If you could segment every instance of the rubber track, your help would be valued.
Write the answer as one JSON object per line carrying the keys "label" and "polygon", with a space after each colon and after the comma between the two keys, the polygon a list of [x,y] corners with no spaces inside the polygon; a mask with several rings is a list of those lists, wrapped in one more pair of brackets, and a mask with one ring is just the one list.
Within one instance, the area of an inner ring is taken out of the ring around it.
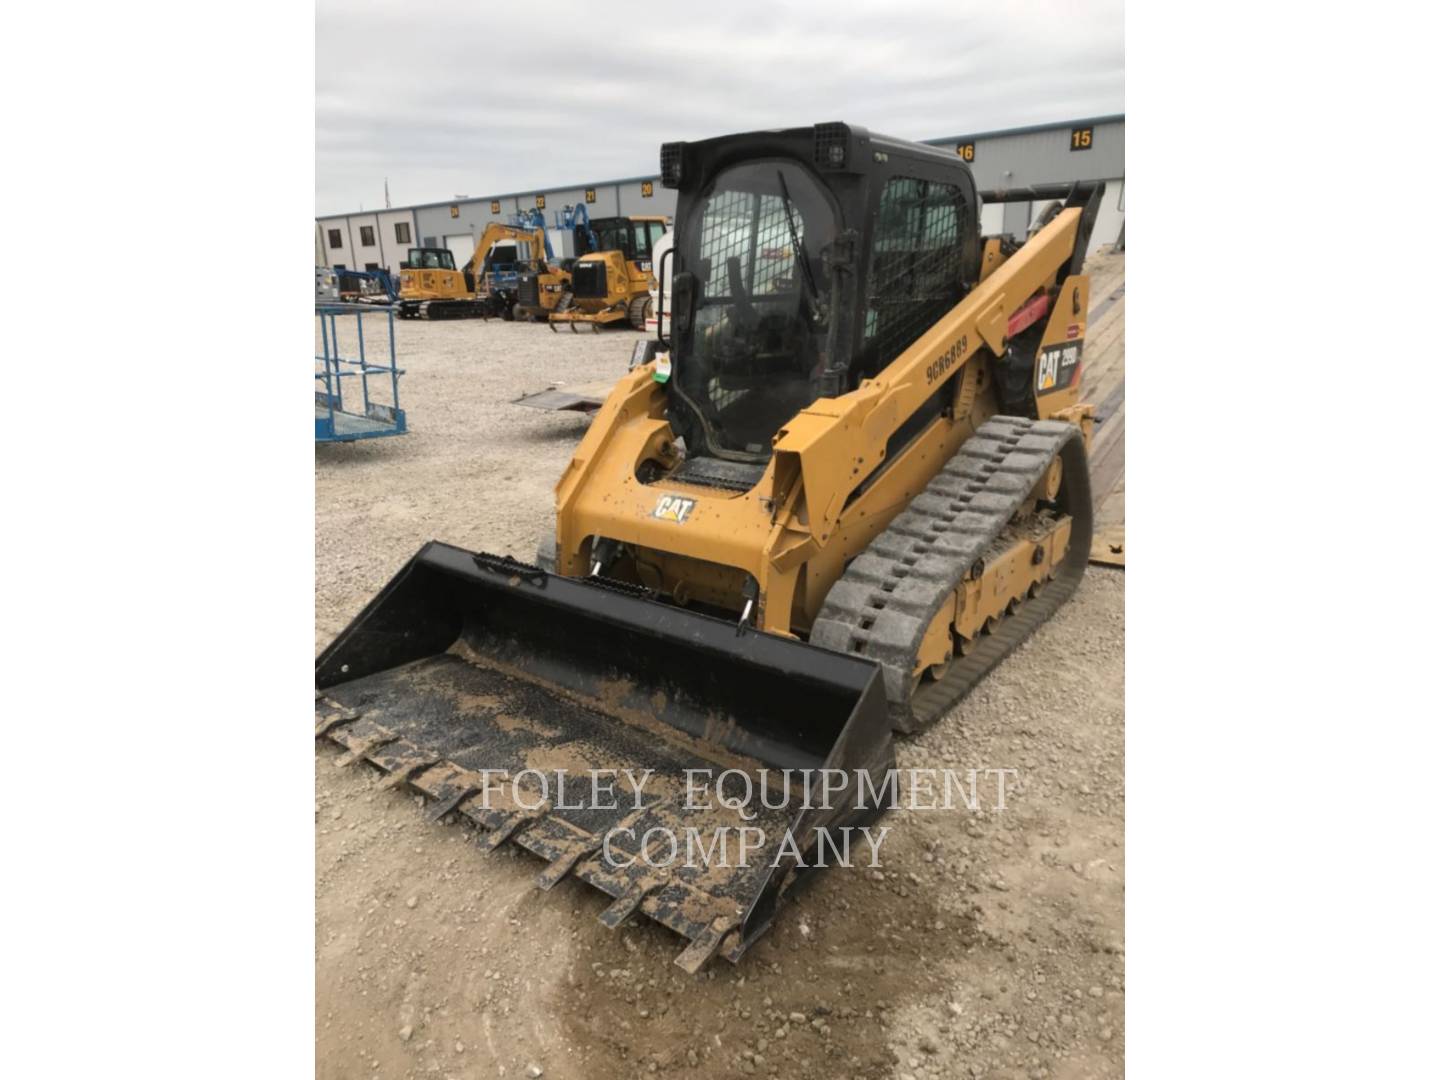
{"label": "rubber track", "polygon": [[[1093,524],[1088,468],[1081,429],[1070,423],[998,415],[985,422],[925,488],[851,564],[829,592],[812,628],[810,643],[878,660],[881,666],[893,727],[905,733],[926,728],[963,698],[976,683],[1072,595],[1086,569]],[[912,698],[909,687],[923,637],[942,604],[987,552],[1057,456],[1062,460],[1061,509],[1072,517],[1069,547],[1051,580],[1034,596],[976,640],[970,652],[955,658],[943,679],[923,684]]]}
{"label": "rubber track", "polygon": [[[436,321],[483,317],[480,306],[477,302],[471,301],[437,300],[439,301],[424,301],[420,303],[416,317],[429,321]],[[432,304],[437,305],[432,311]]]}

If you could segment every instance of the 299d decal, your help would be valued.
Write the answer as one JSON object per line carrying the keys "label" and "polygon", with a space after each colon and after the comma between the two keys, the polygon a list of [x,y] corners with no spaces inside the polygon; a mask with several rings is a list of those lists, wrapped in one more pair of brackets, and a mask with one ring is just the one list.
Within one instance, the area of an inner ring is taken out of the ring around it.
{"label": "299d decal", "polygon": [[1047,346],[1041,350],[1036,367],[1036,394],[1040,395],[1070,387],[1079,369],[1081,347],[1078,343]]}

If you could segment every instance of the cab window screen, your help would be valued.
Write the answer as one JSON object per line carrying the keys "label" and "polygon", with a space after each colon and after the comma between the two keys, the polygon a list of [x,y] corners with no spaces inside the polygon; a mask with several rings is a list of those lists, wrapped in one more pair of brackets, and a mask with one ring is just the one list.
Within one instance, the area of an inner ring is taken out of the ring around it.
{"label": "cab window screen", "polygon": [[825,301],[833,292],[824,252],[838,231],[835,210],[813,172],[792,161],[761,160],[735,165],[719,174],[687,220],[690,232],[678,234],[683,271],[694,275],[697,297],[694,319],[671,381],[685,429],[686,445],[697,453],[757,462],[767,458],[779,427],[816,399],[828,330]]}
{"label": "cab window screen", "polygon": [[881,195],[867,281],[864,337],[859,364],[862,373],[874,374],[894,360],[963,295],[962,270],[962,238],[966,227],[965,208],[960,189],[950,184],[898,176],[887,183]]}

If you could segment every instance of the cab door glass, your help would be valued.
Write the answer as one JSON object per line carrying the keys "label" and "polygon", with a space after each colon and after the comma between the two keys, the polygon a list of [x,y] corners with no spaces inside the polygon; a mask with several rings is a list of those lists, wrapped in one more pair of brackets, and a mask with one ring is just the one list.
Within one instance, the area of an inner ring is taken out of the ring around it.
{"label": "cab door glass", "polygon": [[634,246],[633,260],[638,262],[650,260],[652,247],[650,234],[648,230],[649,223],[645,222],[633,222]]}

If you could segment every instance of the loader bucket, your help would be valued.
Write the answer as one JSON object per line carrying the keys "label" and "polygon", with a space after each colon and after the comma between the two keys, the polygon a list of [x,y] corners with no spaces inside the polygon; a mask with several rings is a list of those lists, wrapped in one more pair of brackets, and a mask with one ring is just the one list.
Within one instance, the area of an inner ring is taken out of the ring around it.
{"label": "loader bucket", "polygon": [[[546,890],[570,873],[615,899],[600,917],[612,930],[639,911],[691,940],[676,962],[696,972],[716,953],[735,962],[770,924],[782,894],[816,862],[816,852],[835,854],[834,835],[881,812],[874,804],[856,805],[863,771],[878,792],[894,755],[879,668],[869,662],[655,601],[616,583],[591,583],[553,575],[507,558],[429,542],[316,660],[317,734],[347,749],[339,765],[365,760],[389,773],[388,783],[427,795],[427,813],[435,820],[453,811],[478,825],[479,842],[488,851],[510,840],[550,863],[536,878]],[[717,797],[741,800],[751,790],[742,813]],[[818,792],[824,779],[837,791],[827,801]],[[817,829],[829,829],[830,848],[819,845]]]}

